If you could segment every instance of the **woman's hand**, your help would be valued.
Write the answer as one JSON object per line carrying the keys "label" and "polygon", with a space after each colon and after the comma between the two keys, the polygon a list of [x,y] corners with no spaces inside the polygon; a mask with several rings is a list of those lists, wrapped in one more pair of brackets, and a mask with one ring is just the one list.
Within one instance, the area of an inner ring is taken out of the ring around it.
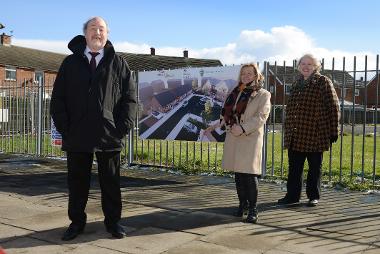
{"label": "woman's hand", "polygon": [[235,136],[241,136],[239,135],[243,134],[243,130],[241,126],[239,125],[234,124],[231,129],[231,133]]}
{"label": "woman's hand", "polygon": [[218,121],[212,125],[210,125],[207,129],[206,127],[206,131],[213,131],[218,128],[220,128],[225,124],[224,119],[222,121]]}
{"label": "woman's hand", "polygon": [[206,131],[214,131],[216,128],[220,127],[220,123],[218,123],[220,122],[216,123],[212,125],[210,125],[207,129],[206,127]]}

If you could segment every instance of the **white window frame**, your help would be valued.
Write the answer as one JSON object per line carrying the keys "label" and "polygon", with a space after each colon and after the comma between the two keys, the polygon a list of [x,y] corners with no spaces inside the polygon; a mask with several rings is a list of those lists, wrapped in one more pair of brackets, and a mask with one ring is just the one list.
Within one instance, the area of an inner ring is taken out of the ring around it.
{"label": "white window frame", "polygon": [[42,71],[35,71],[34,74],[34,83],[37,84],[38,84],[38,80],[39,81],[37,78],[37,74],[41,74],[42,76],[42,85],[44,82],[44,72]]}
{"label": "white window frame", "polygon": [[356,88],[355,89],[355,97],[361,96],[360,95],[360,89]]}
{"label": "white window frame", "polygon": [[288,95],[290,94],[291,84],[286,84],[285,82],[285,94]]}
{"label": "white window frame", "polygon": [[343,98],[346,98],[347,94],[348,88],[344,88],[343,91]]}
{"label": "white window frame", "polygon": [[[8,81],[16,81],[17,77],[17,69],[13,67],[5,67],[5,80]],[[14,78],[10,77],[12,78],[7,77],[7,73],[9,72],[13,72],[14,74]]]}

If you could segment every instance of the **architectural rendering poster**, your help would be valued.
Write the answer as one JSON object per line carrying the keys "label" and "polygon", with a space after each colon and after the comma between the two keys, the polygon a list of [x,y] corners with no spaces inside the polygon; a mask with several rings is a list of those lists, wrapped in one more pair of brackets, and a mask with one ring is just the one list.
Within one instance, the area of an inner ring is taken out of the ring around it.
{"label": "architectural rendering poster", "polygon": [[180,140],[195,141],[216,141],[220,142],[224,141],[225,134],[222,130],[218,128],[214,131],[206,131],[207,128],[219,121],[221,111],[225,98],[237,84],[237,79],[240,66],[231,66],[227,67],[215,67],[193,68],[170,70],[143,72],[139,72],[139,129],[140,137],[144,139]]}

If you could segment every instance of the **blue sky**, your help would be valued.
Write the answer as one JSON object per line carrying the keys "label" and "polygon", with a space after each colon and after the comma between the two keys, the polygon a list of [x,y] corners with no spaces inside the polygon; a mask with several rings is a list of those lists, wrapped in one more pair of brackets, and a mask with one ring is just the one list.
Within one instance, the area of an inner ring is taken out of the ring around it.
{"label": "blue sky", "polygon": [[260,1],[250,0],[220,1],[202,0],[185,1],[173,0],[149,1],[145,0],[133,1],[77,1],[69,0],[61,1],[41,0],[29,1],[14,0],[2,2],[0,22],[7,27],[0,32],[12,33],[15,45],[45,49],[51,51],[69,53],[65,46],[72,37],[81,33],[82,24],[91,16],[103,16],[108,23],[111,31],[109,37],[118,51],[141,53],[149,53],[149,47],[155,47],[157,54],[182,56],[182,49],[189,49],[189,57],[218,58],[227,64],[237,64],[248,61],[274,60],[287,60],[306,52],[311,52],[322,57],[365,54],[374,55],[379,54],[380,31],[379,33],[380,21],[379,17],[380,1],[374,0],[338,0],[300,1],[296,0],[280,1],[270,0]]}

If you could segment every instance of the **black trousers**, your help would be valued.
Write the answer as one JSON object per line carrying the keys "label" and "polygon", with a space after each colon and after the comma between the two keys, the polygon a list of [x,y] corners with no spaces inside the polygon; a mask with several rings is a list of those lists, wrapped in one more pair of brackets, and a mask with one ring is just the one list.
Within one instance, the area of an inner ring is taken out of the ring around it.
{"label": "black trousers", "polygon": [[[90,186],[91,172],[94,154],[93,153],[67,152],[68,181],[69,197],[68,215],[73,224],[83,228],[86,223],[86,217],[85,209],[88,199]],[[119,150],[114,152],[97,152],[95,153],[98,165],[98,174],[101,191],[101,199],[102,209],[105,217],[104,222],[107,227],[112,227],[120,220],[122,207],[120,185],[120,154]]]}
{"label": "black trousers", "polygon": [[249,209],[250,208],[256,208],[257,199],[258,195],[258,182],[257,175],[251,174],[241,173],[237,173],[236,171],[235,176],[235,180],[237,193],[239,200],[239,205],[243,205],[248,204]]}
{"label": "black trousers", "polygon": [[289,149],[288,152],[289,166],[289,170],[287,184],[287,196],[289,200],[295,201],[299,201],[301,196],[302,187],[303,181],[303,175],[304,163],[307,158],[309,168],[307,176],[306,189],[306,193],[309,200],[318,199],[320,198],[320,189],[321,171],[323,156],[323,152],[300,152]]}

